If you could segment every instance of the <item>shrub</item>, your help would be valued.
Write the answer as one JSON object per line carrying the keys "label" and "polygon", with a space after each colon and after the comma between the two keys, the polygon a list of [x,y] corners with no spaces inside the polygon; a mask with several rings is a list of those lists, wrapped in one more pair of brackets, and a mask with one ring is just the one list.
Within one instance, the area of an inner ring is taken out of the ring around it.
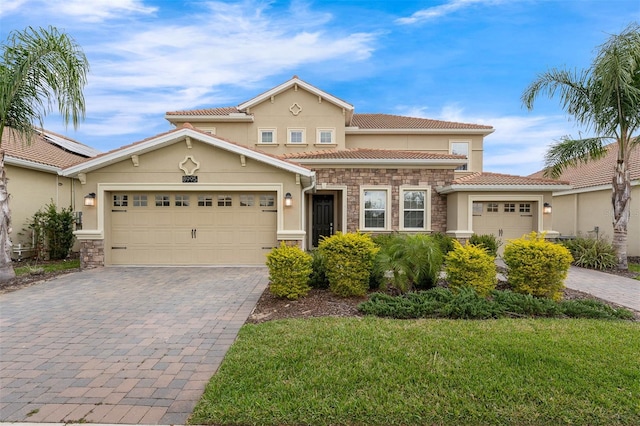
{"label": "shrub", "polygon": [[418,288],[430,288],[436,285],[443,262],[443,256],[439,246],[429,235],[422,234],[414,235],[400,235],[387,242],[378,253],[375,260],[375,270],[377,274],[391,273],[393,286],[402,293]]}
{"label": "shrub", "polygon": [[507,266],[507,275],[509,283],[517,292],[559,300],[562,298],[562,290],[572,259],[570,252],[566,247],[546,241],[544,233],[540,234],[533,232],[519,239],[511,240],[505,248],[503,258]]}
{"label": "shrub", "polygon": [[489,254],[495,258],[497,255],[498,249],[501,243],[494,235],[490,234],[479,235],[474,233],[470,238],[468,242],[469,244],[482,247],[486,249]]}
{"label": "shrub", "polygon": [[356,296],[364,296],[369,288],[369,282],[375,256],[379,249],[373,242],[369,235],[358,233],[338,233],[321,241],[318,248],[323,258],[330,289],[333,293],[343,297]]}
{"label": "shrub", "polygon": [[442,254],[445,255],[454,249],[454,241],[458,241],[456,239],[447,235],[443,233],[434,233],[430,235],[436,242],[440,247]]}
{"label": "shrub", "polygon": [[326,270],[323,257],[319,250],[315,249],[309,252],[312,258],[312,271],[309,283],[312,288],[326,289],[330,286],[326,274]]}
{"label": "shrub", "polygon": [[467,286],[473,287],[479,294],[486,297],[497,285],[497,269],[495,263],[495,258],[489,255],[484,247],[468,244],[463,246],[456,241],[454,244],[455,248],[445,258],[445,268],[448,284],[454,291]]}
{"label": "shrub", "polygon": [[572,255],[574,260],[573,264],[580,267],[602,270],[615,268],[617,265],[617,259],[615,251],[612,245],[606,239],[598,239],[591,237],[579,237],[573,240],[565,241],[561,244],[568,248]]}
{"label": "shrub", "polygon": [[562,301],[560,305],[563,313],[567,316],[575,318],[611,319],[633,319],[634,316],[632,312],[623,308],[614,309],[608,305],[596,300],[588,299],[582,299],[578,300],[570,300]]}
{"label": "shrub", "polygon": [[74,227],[74,218],[72,208],[62,208],[59,212],[55,204],[53,203],[47,205],[34,214],[28,226],[34,233],[36,245],[36,255],[38,259],[46,259],[48,254],[48,258],[52,260],[58,260],[66,258],[70,252],[75,240],[73,233]]}
{"label": "shrub", "polygon": [[269,269],[269,278],[270,282],[269,287],[271,293],[278,297],[285,297],[292,300],[297,299],[301,296],[306,296],[311,288],[309,285],[309,277],[312,272],[312,256],[302,250],[296,246],[287,246],[283,241],[279,247],[275,248],[267,255],[267,260],[266,264]]}

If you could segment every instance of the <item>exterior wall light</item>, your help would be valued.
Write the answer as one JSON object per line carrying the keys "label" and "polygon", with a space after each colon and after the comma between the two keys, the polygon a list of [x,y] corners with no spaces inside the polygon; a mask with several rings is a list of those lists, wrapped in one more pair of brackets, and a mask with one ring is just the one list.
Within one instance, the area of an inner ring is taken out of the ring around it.
{"label": "exterior wall light", "polygon": [[543,214],[551,214],[552,212],[552,208],[551,204],[545,202],[543,205]]}
{"label": "exterior wall light", "polygon": [[96,204],[96,194],[94,193],[90,193],[84,197],[84,206],[90,207],[94,207]]}
{"label": "exterior wall light", "polygon": [[284,203],[285,206],[287,207],[291,207],[292,205],[292,194],[288,192],[287,192],[285,196]]}

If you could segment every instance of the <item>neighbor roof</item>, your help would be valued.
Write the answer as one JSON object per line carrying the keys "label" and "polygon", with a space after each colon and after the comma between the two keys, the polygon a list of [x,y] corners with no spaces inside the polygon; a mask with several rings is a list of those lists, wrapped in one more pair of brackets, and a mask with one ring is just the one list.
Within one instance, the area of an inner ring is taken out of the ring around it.
{"label": "neighbor roof", "polygon": [[60,135],[44,130],[38,131],[29,143],[14,129],[8,128],[3,132],[2,141],[2,148],[5,152],[5,161],[9,164],[31,168],[51,171],[56,168],[60,169],[84,160],[92,155],[96,155],[98,151],[78,142]]}
{"label": "neighbor roof", "polygon": [[449,185],[438,189],[438,192],[443,194],[462,191],[544,191],[563,190],[570,189],[569,182],[552,179],[525,177],[514,175],[502,174],[487,172],[477,172],[456,179]]}
{"label": "neighbor roof", "polygon": [[[606,185],[611,185],[617,159],[618,142],[606,146],[607,152],[603,158],[597,160],[593,160],[570,167],[564,171],[558,179],[570,182],[571,186],[575,189]],[[630,172],[631,180],[640,180],[640,144],[636,144],[632,150],[628,166]],[[544,169],[529,176],[531,177],[542,177],[544,174]]]}

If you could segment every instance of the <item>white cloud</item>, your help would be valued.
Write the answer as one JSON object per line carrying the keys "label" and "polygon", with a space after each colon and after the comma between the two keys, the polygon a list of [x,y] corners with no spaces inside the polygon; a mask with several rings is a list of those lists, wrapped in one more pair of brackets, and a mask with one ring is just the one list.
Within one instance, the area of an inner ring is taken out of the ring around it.
{"label": "white cloud", "polygon": [[46,8],[53,14],[69,15],[87,22],[99,22],[110,19],[119,18],[126,14],[153,14],[158,8],[145,6],[143,0],[70,0],[54,1],[48,0],[43,2]]}
{"label": "white cloud", "polygon": [[484,5],[492,5],[501,3],[504,0],[451,0],[444,4],[420,10],[414,13],[410,17],[399,18],[395,21],[397,24],[406,25],[414,24],[435,19],[447,15],[451,14],[457,11],[477,4]]}
{"label": "white cloud", "polygon": [[0,16],[7,15],[15,12],[21,8],[28,0],[3,0],[2,3],[2,7],[0,7]]}

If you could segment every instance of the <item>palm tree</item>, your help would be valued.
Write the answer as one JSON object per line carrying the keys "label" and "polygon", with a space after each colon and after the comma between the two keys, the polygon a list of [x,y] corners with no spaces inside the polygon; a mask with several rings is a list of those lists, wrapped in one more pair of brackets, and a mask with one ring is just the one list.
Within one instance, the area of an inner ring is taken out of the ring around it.
{"label": "palm tree", "polygon": [[[13,31],[3,45],[0,60],[0,144],[5,128],[12,128],[26,143],[30,143],[36,130],[35,123],[42,127],[44,118],[56,104],[66,126],[71,120],[75,128],[84,117],[85,107],[83,91],[89,66],[85,55],[72,38],[53,27],[36,29],[29,27],[22,31]],[[4,163],[4,151],[0,145],[0,281],[5,281],[15,276],[11,263],[10,218],[9,200]]]}
{"label": "palm tree", "polygon": [[640,137],[633,135],[640,128],[640,26],[633,22],[621,34],[612,36],[601,46],[590,68],[580,72],[553,69],[540,75],[522,94],[523,104],[531,111],[535,99],[543,92],[552,98],[559,90],[563,109],[588,131],[592,131],[598,136],[576,139],[565,137],[550,147],[545,156],[545,172],[547,176],[557,177],[568,167],[602,157],[606,151],[605,145],[612,141],[617,143],[617,160],[612,180],[613,190],[612,196],[613,216],[613,245],[617,254],[618,269],[627,270],[627,230],[630,214],[631,179],[628,166],[632,149],[640,143]]}

